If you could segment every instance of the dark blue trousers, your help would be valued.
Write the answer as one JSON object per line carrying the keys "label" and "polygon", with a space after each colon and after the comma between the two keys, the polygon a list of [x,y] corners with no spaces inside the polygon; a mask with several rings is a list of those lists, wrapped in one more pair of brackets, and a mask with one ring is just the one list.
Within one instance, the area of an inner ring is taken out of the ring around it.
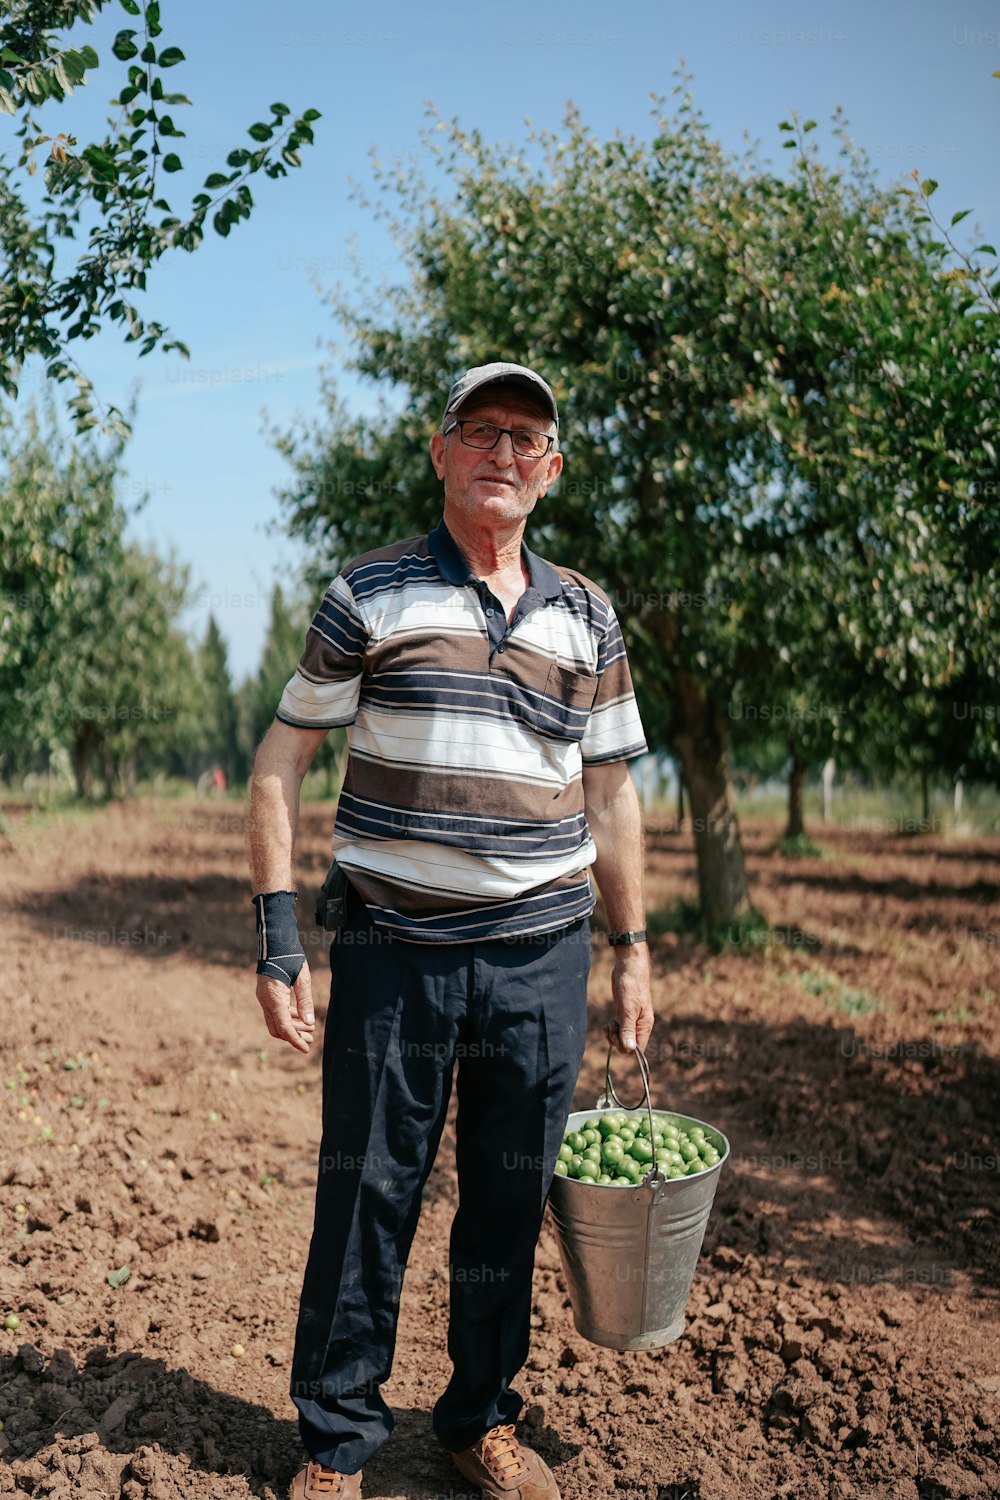
{"label": "dark blue trousers", "polygon": [[454,1371],[432,1414],[435,1433],[447,1448],[459,1452],[493,1426],[516,1420],[523,1400],[510,1386],[528,1353],[534,1254],[548,1193],[583,1054],[591,944],[587,919],[543,937],[454,944],[418,944],[395,938],[373,924],[367,909],[352,888],[345,923],[331,946],[332,987],[323,1050],[323,1126],[313,1231],[300,1302],[290,1386],[305,1449],[315,1460],[346,1473],[356,1473],[389,1436],[394,1418],[379,1390],[391,1373],[401,1286],[425,1185],[439,1145],[457,1059],[457,1166],[459,1203],[451,1229],[449,1354]]}

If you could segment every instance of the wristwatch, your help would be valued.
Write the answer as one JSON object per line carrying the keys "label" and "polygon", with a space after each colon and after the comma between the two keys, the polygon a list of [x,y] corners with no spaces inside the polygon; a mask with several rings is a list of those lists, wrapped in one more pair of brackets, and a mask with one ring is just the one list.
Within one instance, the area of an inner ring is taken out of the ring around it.
{"label": "wristwatch", "polygon": [[623,946],[647,942],[646,930],[644,929],[636,931],[609,933],[607,939],[610,946]]}

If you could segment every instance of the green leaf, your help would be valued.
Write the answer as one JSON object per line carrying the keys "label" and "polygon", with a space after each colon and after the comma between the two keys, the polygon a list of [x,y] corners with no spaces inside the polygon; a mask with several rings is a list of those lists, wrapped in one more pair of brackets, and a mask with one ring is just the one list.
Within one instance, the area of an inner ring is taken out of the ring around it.
{"label": "green leaf", "polygon": [[22,84],[25,91],[32,98],[40,101],[48,95],[48,81],[47,74],[37,68],[25,74]]}
{"label": "green leaf", "polygon": [[784,120],[779,122],[778,126],[779,130],[786,131],[792,131],[794,127],[791,122]]}
{"label": "green leaf", "polygon": [[282,117],[287,115],[292,112],[286,104],[279,102],[271,103],[270,108],[273,114]]}
{"label": "green leaf", "polygon": [[995,247],[989,244],[982,244],[974,248],[976,250],[972,253],[984,253],[995,257],[998,253]]}
{"label": "green leaf", "polygon": [[[124,1266],[110,1272],[106,1278],[109,1285],[116,1289],[125,1284],[130,1277],[130,1267]],[[126,0],[121,0],[124,5]]]}
{"label": "green leaf", "polygon": [[9,46],[4,46],[0,52],[0,61],[13,63],[18,65],[27,66],[26,60]]}
{"label": "green leaf", "polygon": [[937,188],[938,184],[935,180],[928,178],[921,183],[921,187],[922,191],[926,197],[930,197],[934,193]]}
{"label": "green leaf", "polygon": [[0,111],[9,115],[15,115],[17,108],[15,97],[6,89],[0,86]]}
{"label": "green leaf", "polygon": [[156,50],[151,41],[146,43],[141,52],[141,60],[147,64],[154,64],[157,60]]}
{"label": "green leaf", "polygon": [[179,47],[174,46],[165,48],[160,54],[158,59],[160,67],[165,68],[173,66],[185,60],[185,55]]}
{"label": "green leaf", "polygon": [[270,140],[273,132],[271,127],[261,122],[257,122],[249,127],[248,133],[252,139],[262,142]]}
{"label": "green leaf", "polygon": [[972,211],[970,210],[964,210],[954,213],[950,222],[952,227],[958,223]]}
{"label": "green leaf", "polygon": [[99,66],[100,59],[96,50],[91,45],[86,45],[80,49],[80,54],[88,68],[95,68]]}
{"label": "green leaf", "polygon": [[136,33],[123,30],[117,34],[112,49],[113,55],[120,60],[125,61],[137,54],[139,49],[130,38]]}
{"label": "green leaf", "polygon": [[141,13],[141,8],[137,0],[120,0],[123,9],[130,15],[137,16]]}
{"label": "green leaf", "polygon": [[15,79],[11,74],[0,68],[0,87],[7,89],[12,89],[15,85]]}
{"label": "green leaf", "polygon": [[805,122],[803,126],[803,132],[806,133],[816,128],[817,122],[811,119]]}
{"label": "green leaf", "polygon": [[322,117],[321,112],[313,108],[310,108],[305,111],[302,117],[305,121],[313,121]]}
{"label": "green leaf", "polygon": [[231,227],[229,218],[222,208],[213,216],[213,224],[217,232],[223,237],[228,236]]}
{"label": "green leaf", "polygon": [[181,170],[182,166],[182,162],[179,156],[175,153],[170,153],[164,157],[162,165],[165,172],[172,173]]}
{"label": "green leaf", "polygon": [[211,173],[205,180],[204,186],[208,189],[215,189],[225,186],[230,182],[230,178],[226,174],[216,173]]}

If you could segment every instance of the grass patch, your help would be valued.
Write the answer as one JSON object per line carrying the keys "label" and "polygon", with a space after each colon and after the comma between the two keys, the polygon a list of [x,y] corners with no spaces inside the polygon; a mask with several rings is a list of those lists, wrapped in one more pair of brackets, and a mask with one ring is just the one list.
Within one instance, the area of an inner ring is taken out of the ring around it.
{"label": "grass patch", "polygon": [[821,859],[826,857],[825,851],[811,840],[807,834],[803,833],[792,837],[784,836],[777,841],[773,847],[773,851],[785,856],[799,858],[812,858]]}
{"label": "grass patch", "polygon": [[16,818],[4,818],[2,831],[19,852],[35,840],[46,835],[54,829],[70,828],[85,821],[103,809],[105,802],[81,799],[68,795],[64,798],[55,798],[31,808]]}
{"label": "grass patch", "polygon": [[870,993],[845,985],[838,977],[819,971],[808,971],[800,975],[800,985],[809,996],[825,999],[828,1008],[853,1017],[859,1017],[873,1014],[882,1008],[882,1002]]}
{"label": "grass patch", "polygon": [[701,914],[699,904],[680,898],[670,905],[649,911],[646,916],[645,925],[647,933],[651,936],[659,936],[669,932],[681,935],[697,935]]}
{"label": "grass patch", "polygon": [[668,932],[691,937],[707,946],[715,953],[742,951],[758,952],[773,943],[774,935],[765,917],[753,907],[731,922],[706,922],[698,903],[681,898],[670,905],[647,913],[646,930],[652,936],[658,936]]}

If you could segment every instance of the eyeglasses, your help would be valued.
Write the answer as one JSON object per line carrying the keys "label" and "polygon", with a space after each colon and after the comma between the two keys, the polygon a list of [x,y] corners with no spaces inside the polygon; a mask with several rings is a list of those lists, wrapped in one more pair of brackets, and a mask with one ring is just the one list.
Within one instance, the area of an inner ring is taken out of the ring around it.
{"label": "eyeglasses", "polygon": [[504,434],[510,437],[513,451],[516,455],[536,459],[548,454],[555,437],[529,428],[510,429],[474,419],[456,420],[442,430],[445,437],[457,426],[462,444],[480,450],[492,450]]}

